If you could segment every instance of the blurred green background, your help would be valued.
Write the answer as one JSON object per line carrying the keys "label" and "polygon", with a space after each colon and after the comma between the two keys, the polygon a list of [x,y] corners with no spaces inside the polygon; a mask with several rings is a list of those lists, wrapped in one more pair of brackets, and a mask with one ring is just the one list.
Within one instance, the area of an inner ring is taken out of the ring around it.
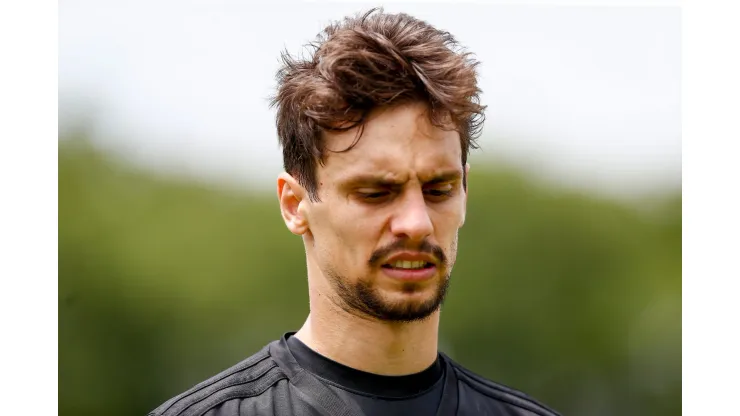
{"label": "blurred green background", "polygon": [[[79,131],[59,140],[59,409],[61,415],[143,415],[167,399],[257,351],[263,345],[300,326],[308,312],[304,254],[301,241],[284,229],[274,193],[230,189],[139,169],[95,149]],[[482,375],[524,391],[568,415],[677,415],[681,407],[681,195],[620,201],[546,185],[510,168],[474,162],[471,173],[467,222],[460,235],[460,251],[449,298],[443,308],[440,347],[452,357]]]}

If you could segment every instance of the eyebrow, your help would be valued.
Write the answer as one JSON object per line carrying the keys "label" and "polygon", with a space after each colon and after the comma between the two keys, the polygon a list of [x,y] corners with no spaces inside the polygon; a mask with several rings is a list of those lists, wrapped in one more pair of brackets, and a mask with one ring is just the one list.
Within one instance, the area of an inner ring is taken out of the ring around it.
{"label": "eyebrow", "polygon": [[[390,188],[402,186],[406,181],[389,179],[385,175],[361,174],[349,178],[341,182],[343,186],[364,186]],[[462,172],[458,170],[442,172],[434,175],[423,181],[423,185],[433,185],[442,183],[451,182],[458,180],[462,177]]]}
{"label": "eyebrow", "polygon": [[426,185],[432,185],[441,183],[452,182],[460,180],[462,176],[462,172],[458,170],[448,171],[437,174],[433,176],[429,179],[423,182]]}

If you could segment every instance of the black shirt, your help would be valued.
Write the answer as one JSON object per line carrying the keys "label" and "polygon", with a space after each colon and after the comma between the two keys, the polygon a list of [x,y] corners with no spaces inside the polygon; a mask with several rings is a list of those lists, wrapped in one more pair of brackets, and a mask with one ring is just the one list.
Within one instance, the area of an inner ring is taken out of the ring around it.
{"label": "black shirt", "polygon": [[437,361],[429,368],[417,374],[399,377],[380,376],[355,370],[332,361],[312,351],[288,333],[279,340],[271,342],[256,354],[167,401],[151,412],[148,416],[243,416],[264,415],[287,416],[362,416],[402,414],[408,415],[463,416],[559,416],[556,412],[523,393],[483,378],[466,369],[440,352]]}
{"label": "black shirt", "polygon": [[294,336],[290,336],[287,341],[288,347],[299,365],[309,371],[327,385],[343,400],[353,402],[368,416],[386,416],[435,415],[442,396],[444,371],[440,357],[424,371],[415,374],[403,376],[384,376],[361,371],[345,366],[315,352]]}

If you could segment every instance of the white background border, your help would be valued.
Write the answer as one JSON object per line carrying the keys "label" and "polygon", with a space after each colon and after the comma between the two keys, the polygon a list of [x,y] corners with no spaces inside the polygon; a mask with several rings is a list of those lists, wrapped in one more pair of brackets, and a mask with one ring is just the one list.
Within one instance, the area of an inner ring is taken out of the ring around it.
{"label": "white background border", "polygon": [[729,414],[735,412],[738,382],[740,339],[738,335],[738,291],[740,248],[738,241],[740,206],[738,193],[740,134],[738,123],[740,116],[740,65],[737,52],[740,35],[737,22],[738,3],[694,0],[683,7],[682,85],[683,151],[683,263],[684,267],[683,294],[683,407],[685,415]]}
{"label": "white background border", "polygon": [[57,142],[57,94],[58,6],[54,1],[10,1],[0,3],[0,329],[0,394],[3,414],[56,414],[58,398],[57,251],[57,181],[58,175]]}
{"label": "white background border", "polygon": [[[55,1],[39,2],[4,2],[0,9],[0,184],[0,321],[2,328],[0,363],[4,414],[21,414],[31,406],[36,414],[53,414],[57,400],[57,310],[57,229],[57,91],[58,7]],[[683,390],[684,415],[729,414],[736,395],[740,345],[737,330],[740,244],[738,240],[740,207],[737,181],[739,177],[740,65],[738,61],[738,4],[731,2],[696,0],[683,5],[683,91],[684,223]],[[678,1],[503,1],[490,3],[568,5],[627,5],[676,6]]]}

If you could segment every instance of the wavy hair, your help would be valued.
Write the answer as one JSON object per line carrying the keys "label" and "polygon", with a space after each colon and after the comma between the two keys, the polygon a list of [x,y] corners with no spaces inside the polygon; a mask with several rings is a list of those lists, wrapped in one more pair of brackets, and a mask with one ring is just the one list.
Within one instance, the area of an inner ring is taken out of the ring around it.
{"label": "wavy hair", "polygon": [[350,150],[361,137],[363,121],[374,108],[412,101],[428,103],[430,122],[441,129],[451,125],[459,132],[462,150],[462,165],[466,163],[470,149],[479,148],[476,142],[482,128],[485,106],[480,105],[476,68],[479,64],[470,53],[461,48],[453,36],[407,14],[387,14],[377,8],[353,17],[348,17],[328,25],[308,47],[312,50],[308,59],[294,58],[285,51],[281,53],[281,67],[277,73],[277,91],[270,103],[271,108],[277,108],[276,122],[278,138],[282,148],[284,167],[307,191],[311,200],[318,201],[318,193],[315,172],[318,163],[324,163],[326,152],[321,131],[344,131],[359,126],[357,140],[346,151]]}

